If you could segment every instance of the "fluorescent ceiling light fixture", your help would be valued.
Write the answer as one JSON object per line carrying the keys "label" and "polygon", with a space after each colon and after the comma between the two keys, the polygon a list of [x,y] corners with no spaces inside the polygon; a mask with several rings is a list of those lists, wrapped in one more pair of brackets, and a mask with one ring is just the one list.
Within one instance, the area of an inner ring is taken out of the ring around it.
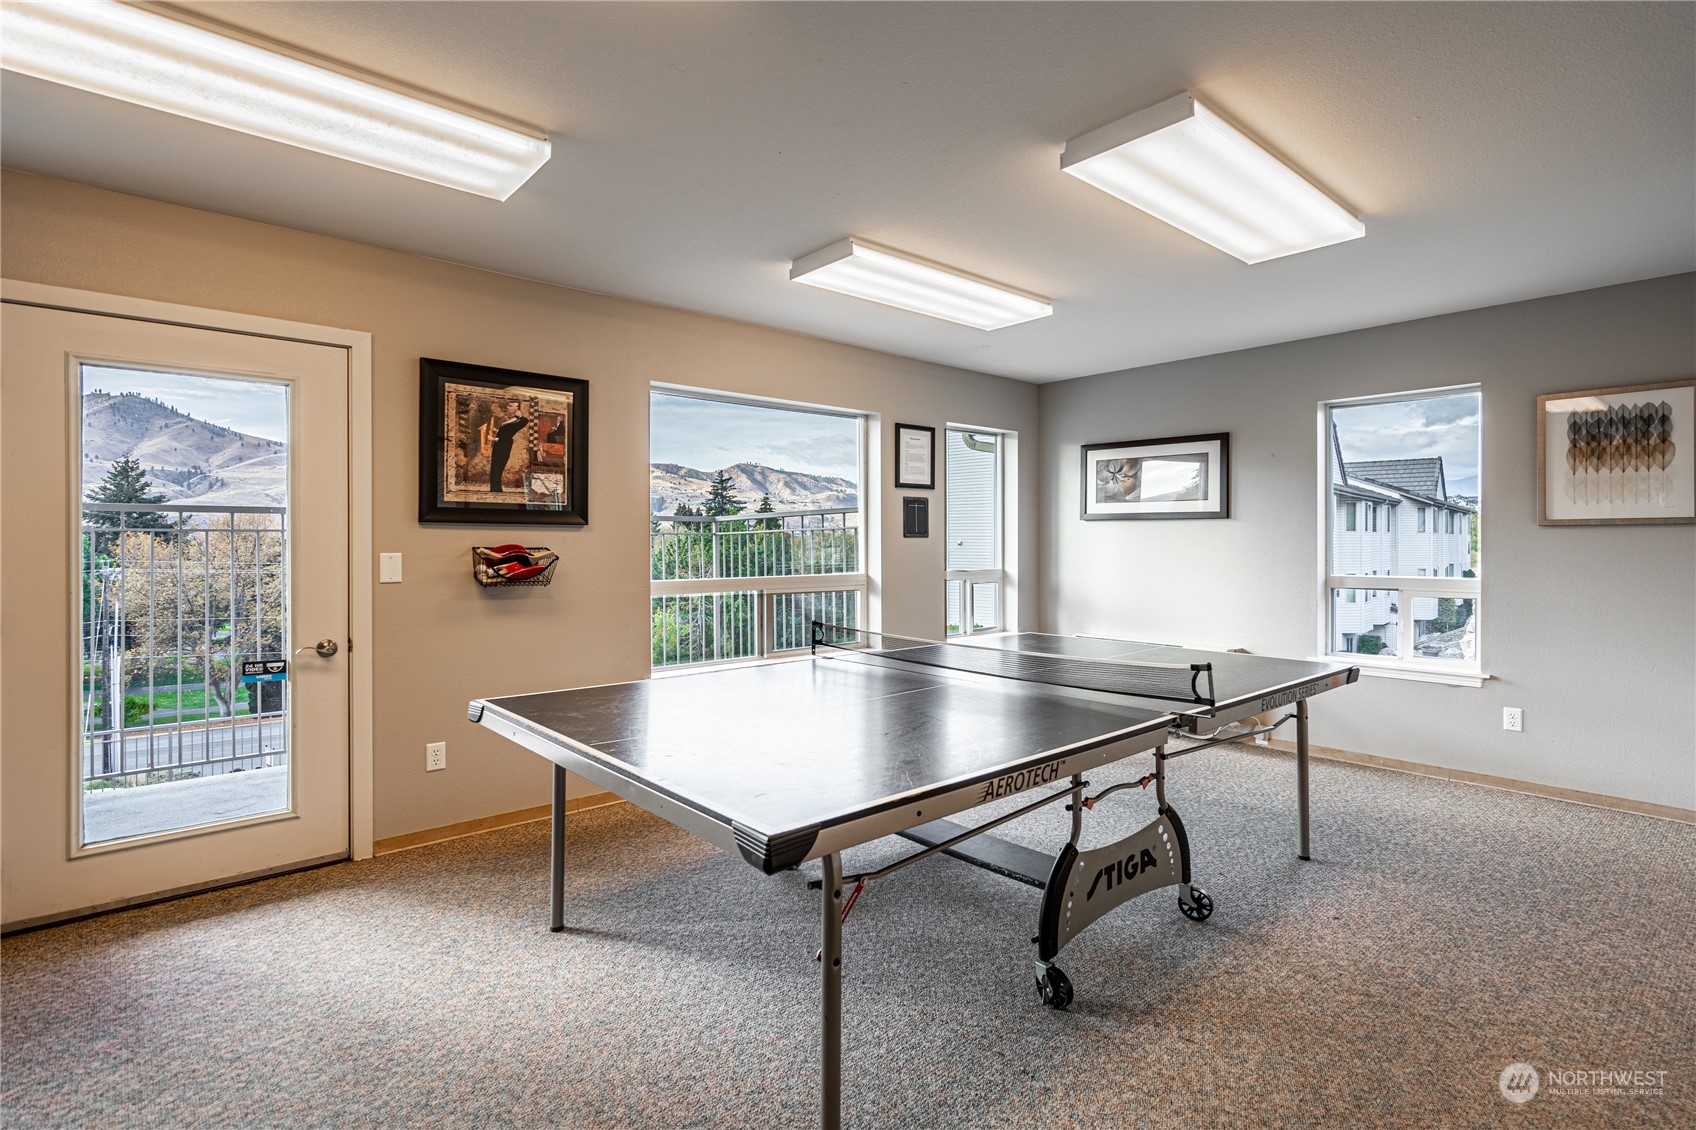
{"label": "fluorescent ceiling light fixture", "polygon": [[5,69],[487,197],[504,201],[548,160],[552,146],[542,130],[500,122],[378,84],[343,69],[131,5],[103,0],[41,0],[28,4],[5,4],[0,29],[0,63]]}
{"label": "fluorescent ceiling light fixture", "polygon": [[1363,237],[1365,224],[1323,192],[1187,93],[1069,141],[1061,158],[1061,169],[1250,264]]}
{"label": "fluorescent ceiling light fixture", "polygon": [[855,238],[847,238],[792,262],[791,280],[985,330],[992,330],[1047,316],[1054,310],[1046,300]]}

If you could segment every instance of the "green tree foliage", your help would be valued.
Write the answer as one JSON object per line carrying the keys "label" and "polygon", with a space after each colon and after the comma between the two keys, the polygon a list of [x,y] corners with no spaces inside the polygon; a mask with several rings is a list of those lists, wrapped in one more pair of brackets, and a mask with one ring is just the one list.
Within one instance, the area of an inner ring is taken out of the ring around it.
{"label": "green tree foliage", "polygon": [[[184,679],[204,682],[224,715],[233,714],[232,661],[276,655],[282,650],[285,619],[284,535],[263,513],[215,517],[208,528],[125,533],[114,549],[119,569],[111,579],[125,625],[121,660],[127,674],[125,686],[147,685],[148,660],[182,663]],[[281,708],[281,684],[261,684],[261,710]]]}
{"label": "green tree foliage", "polygon": [[1355,651],[1359,654],[1370,655],[1380,654],[1384,649],[1385,643],[1381,638],[1371,635],[1362,635],[1357,638]]}
{"label": "green tree foliage", "polygon": [[731,478],[725,470],[720,470],[715,477],[709,489],[707,498],[700,512],[705,517],[725,517],[741,513],[745,504],[731,492]]}
{"label": "green tree foliage", "polygon": [[751,593],[725,593],[655,599],[652,613],[652,662],[656,667],[698,662],[707,662],[752,657],[755,645],[753,623],[755,595]]}
{"label": "green tree foliage", "polygon": [[1437,615],[1430,623],[1430,634],[1440,634],[1463,627],[1471,618],[1473,601],[1469,599],[1439,598]]}
{"label": "green tree foliage", "polygon": [[[166,502],[166,495],[151,492],[152,485],[139,461],[127,456],[114,462],[105,477],[87,496],[87,501],[95,503],[140,504],[160,504]],[[86,525],[117,531],[120,527],[134,530],[169,529],[174,524],[161,512],[116,512],[91,510],[84,513]],[[94,553],[101,555],[110,554],[115,534],[97,533]]]}

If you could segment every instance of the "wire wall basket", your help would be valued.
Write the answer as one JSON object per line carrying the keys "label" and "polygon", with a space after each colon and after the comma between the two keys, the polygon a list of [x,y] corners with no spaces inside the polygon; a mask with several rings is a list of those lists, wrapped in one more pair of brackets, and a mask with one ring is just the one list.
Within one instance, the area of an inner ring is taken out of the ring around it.
{"label": "wire wall basket", "polygon": [[506,544],[492,547],[472,546],[473,577],[479,585],[488,588],[545,587],[551,583],[558,563],[558,555],[547,547]]}

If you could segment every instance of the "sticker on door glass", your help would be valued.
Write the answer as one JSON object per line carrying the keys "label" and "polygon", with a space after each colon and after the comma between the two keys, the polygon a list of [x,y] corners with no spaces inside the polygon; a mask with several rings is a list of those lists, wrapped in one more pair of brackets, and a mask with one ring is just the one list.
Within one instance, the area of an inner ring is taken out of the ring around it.
{"label": "sticker on door glass", "polygon": [[265,682],[278,682],[287,680],[287,660],[253,660],[241,662],[241,682],[245,684]]}

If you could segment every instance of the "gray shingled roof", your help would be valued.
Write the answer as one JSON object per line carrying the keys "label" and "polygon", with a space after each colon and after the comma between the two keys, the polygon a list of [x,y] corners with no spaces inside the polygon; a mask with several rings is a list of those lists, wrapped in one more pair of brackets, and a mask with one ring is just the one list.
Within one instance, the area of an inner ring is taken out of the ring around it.
{"label": "gray shingled roof", "polygon": [[1345,462],[1345,473],[1352,478],[1361,478],[1394,488],[1441,500],[1447,498],[1441,457]]}

